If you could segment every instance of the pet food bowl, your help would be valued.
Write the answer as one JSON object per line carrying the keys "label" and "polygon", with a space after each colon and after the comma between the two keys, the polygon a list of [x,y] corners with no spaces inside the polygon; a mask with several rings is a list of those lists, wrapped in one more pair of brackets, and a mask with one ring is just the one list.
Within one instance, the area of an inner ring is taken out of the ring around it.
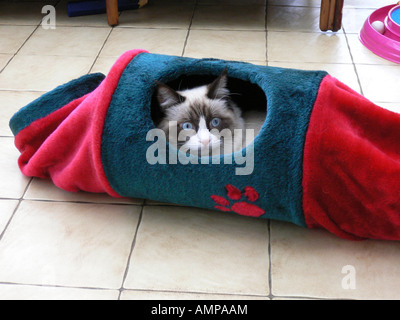
{"label": "pet food bowl", "polygon": [[[360,40],[364,46],[377,55],[393,62],[400,64],[400,5],[389,5],[374,11],[366,20],[360,33]],[[383,34],[374,29],[372,25],[375,21],[381,21],[386,26]]]}

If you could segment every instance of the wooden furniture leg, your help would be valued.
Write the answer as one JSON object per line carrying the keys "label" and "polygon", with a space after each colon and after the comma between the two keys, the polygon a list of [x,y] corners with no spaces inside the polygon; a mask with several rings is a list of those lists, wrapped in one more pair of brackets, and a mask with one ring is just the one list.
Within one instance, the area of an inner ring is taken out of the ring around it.
{"label": "wooden furniture leg", "polygon": [[107,16],[108,23],[111,27],[112,26],[118,25],[119,21],[118,4],[118,0],[106,0]]}
{"label": "wooden furniture leg", "polygon": [[326,31],[331,30],[335,32],[341,29],[342,17],[342,12],[343,8],[344,0],[321,0],[320,28],[322,31]]}

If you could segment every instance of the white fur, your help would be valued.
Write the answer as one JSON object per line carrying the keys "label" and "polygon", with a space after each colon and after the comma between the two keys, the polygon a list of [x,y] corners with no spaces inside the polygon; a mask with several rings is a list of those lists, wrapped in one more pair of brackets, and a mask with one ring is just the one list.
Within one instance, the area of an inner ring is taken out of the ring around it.
{"label": "white fur", "polygon": [[201,155],[208,155],[211,150],[212,150],[214,154],[217,154],[221,143],[220,138],[209,130],[206,125],[204,117],[201,117],[199,123],[199,128],[197,132],[193,135],[190,138],[184,145],[193,151],[201,151]]}
{"label": "white fur", "polygon": [[[216,129],[208,129],[205,117],[200,116],[198,123],[192,124],[198,126],[198,130],[182,130],[176,140],[170,136],[170,142],[174,143],[186,141],[183,146],[196,154],[200,156],[209,155],[217,155],[221,153],[229,153],[241,150],[244,146],[242,145],[243,139],[240,139],[240,133],[238,139],[234,139],[234,134],[233,129],[239,129],[244,130],[244,122],[241,116],[241,110],[236,106],[231,104],[230,109],[227,105],[227,102],[223,98],[229,95],[229,91],[226,87],[226,79],[223,79],[214,99],[210,99],[207,95],[209,88],[207,85],[197,87],[176,92],[186,99],[183,102],[177,103],[173,101],[174,97],[168,97],[168,91],[160,93],[165,95],[164,100],[161,104],[161,108],[171,104],[173,104],[165,110],[166,116],[161,122],[159,126],[165,130],[170,125],[168,119],[172,120],[177,119],[189,111],[192,106],[197,104],[209,106],[212,114],[222,114],[233,119],[233,128],[227,133],[225,128],[220,132]],[[169,127],[169,130],[173,129],[176,133],[176,128]],[[224,140],[220,140],[223,136]]]}

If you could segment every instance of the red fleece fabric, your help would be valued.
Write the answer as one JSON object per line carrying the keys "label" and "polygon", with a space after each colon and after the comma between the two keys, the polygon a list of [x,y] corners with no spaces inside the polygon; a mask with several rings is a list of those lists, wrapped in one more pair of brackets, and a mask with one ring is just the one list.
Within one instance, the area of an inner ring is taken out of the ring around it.
{"label": "red fleece fabric", "polygon": [[341,237],[354,240],[366,238],[388,240],[400,240],[400,115],[378,107],[334,78],[327,76],[322,82],[311,117],[305,143],[303,169],[303,208],[307,225],[312,228],[324,228]]}
{"label": "red fleece fabric", "polygon": [[115,197],[120,197],[111,187],[105,174],[101,160],[101,141],[104,123],[108,108],[121,75],[127,65],[136,55],[145,50],[133,50],[127,52],[119,58],[103,81],[93,92],[73,101],[45,117],[32,122],[29,126],[20,131],[16,137],[15,142],[16,146],[20,151],[19,165],[21,170],[25,175],[43,178],[51,178],[56,186],[68,191],[76,191],[81,190],[89,192],[107,193]]}

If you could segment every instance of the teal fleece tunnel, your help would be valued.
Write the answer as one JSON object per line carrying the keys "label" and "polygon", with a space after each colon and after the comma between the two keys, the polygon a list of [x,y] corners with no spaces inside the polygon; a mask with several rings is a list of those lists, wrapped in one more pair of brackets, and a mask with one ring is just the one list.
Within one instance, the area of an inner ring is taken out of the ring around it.
{"label": "teal fleece tunnel", "polygon": [[[361,212],[372,217],[376,215],[370,204],[356,202],[359,198],[350,197],[354,188],[370,191],[375,188],[357,167],[360,163],[355,151],[380,149],[370,154],[374,161],[382,161],[383,153],[394,158],[388,149],[391,140],[382,128],[395,128],[400,122],[399,116],[376,106],[323,71],[307,71],[255,65],[247,63],[214,59],[200,59],[154,54],[141,50],[130,50],[118,59],[106,77],[101,74],[87,75],[52,90],[19,111],[9,122],[15,136],[16,146],[21,152],[19,166],[25,175],[51,179],[58,187],[70,191],[104,192],[116,197],[134,197],[236,213],[244,215],[292,222],[303,227],[324,228],[342,237],[350,239],[369,238],[396,239],[400,237],[393,211],[400,212],[398,200],[385,189],[378,195],[386,199],[379,208],[382,219],[380,232],[368,225],[358,228],[349,219]],[[169,157],[179,159],[179,151],[166,144],[167,163],[150,163],[146,155],[157,139],[148,139],[148,134],[155,126],[152,116],[152,104],[157,81],[175,85],[185,78],[195,82],[200,79],[217,77],[226,67],[229,74],[228,84],[242,91],[243,99],[263,105],[257,107],[266,110],[266,119],[253,143],[238,153],[219,156],[219,164],[214,163],[213,159],[198,159],[200,163],[168,162]],[[250,174],[236,174],[247,165],[242,161],[245,155],[253,157],[254,165]],[[341,210],[348,212],[358,205],[356,214],[349,214],[347,221],[334,205],[339,203]],[[364,124],[378,119],[377,130],[369,129],[367,138]],[[353,144],[342,150],[342,146],[351,140]],[[355,179],[361,182],[356,187],[350,183]],[[264,100],[253,99],[253,95],[264,96]],[[365,111],[365,119],[359,119],[359,114]],[[332,178],[330,172],[336,172]]]}

